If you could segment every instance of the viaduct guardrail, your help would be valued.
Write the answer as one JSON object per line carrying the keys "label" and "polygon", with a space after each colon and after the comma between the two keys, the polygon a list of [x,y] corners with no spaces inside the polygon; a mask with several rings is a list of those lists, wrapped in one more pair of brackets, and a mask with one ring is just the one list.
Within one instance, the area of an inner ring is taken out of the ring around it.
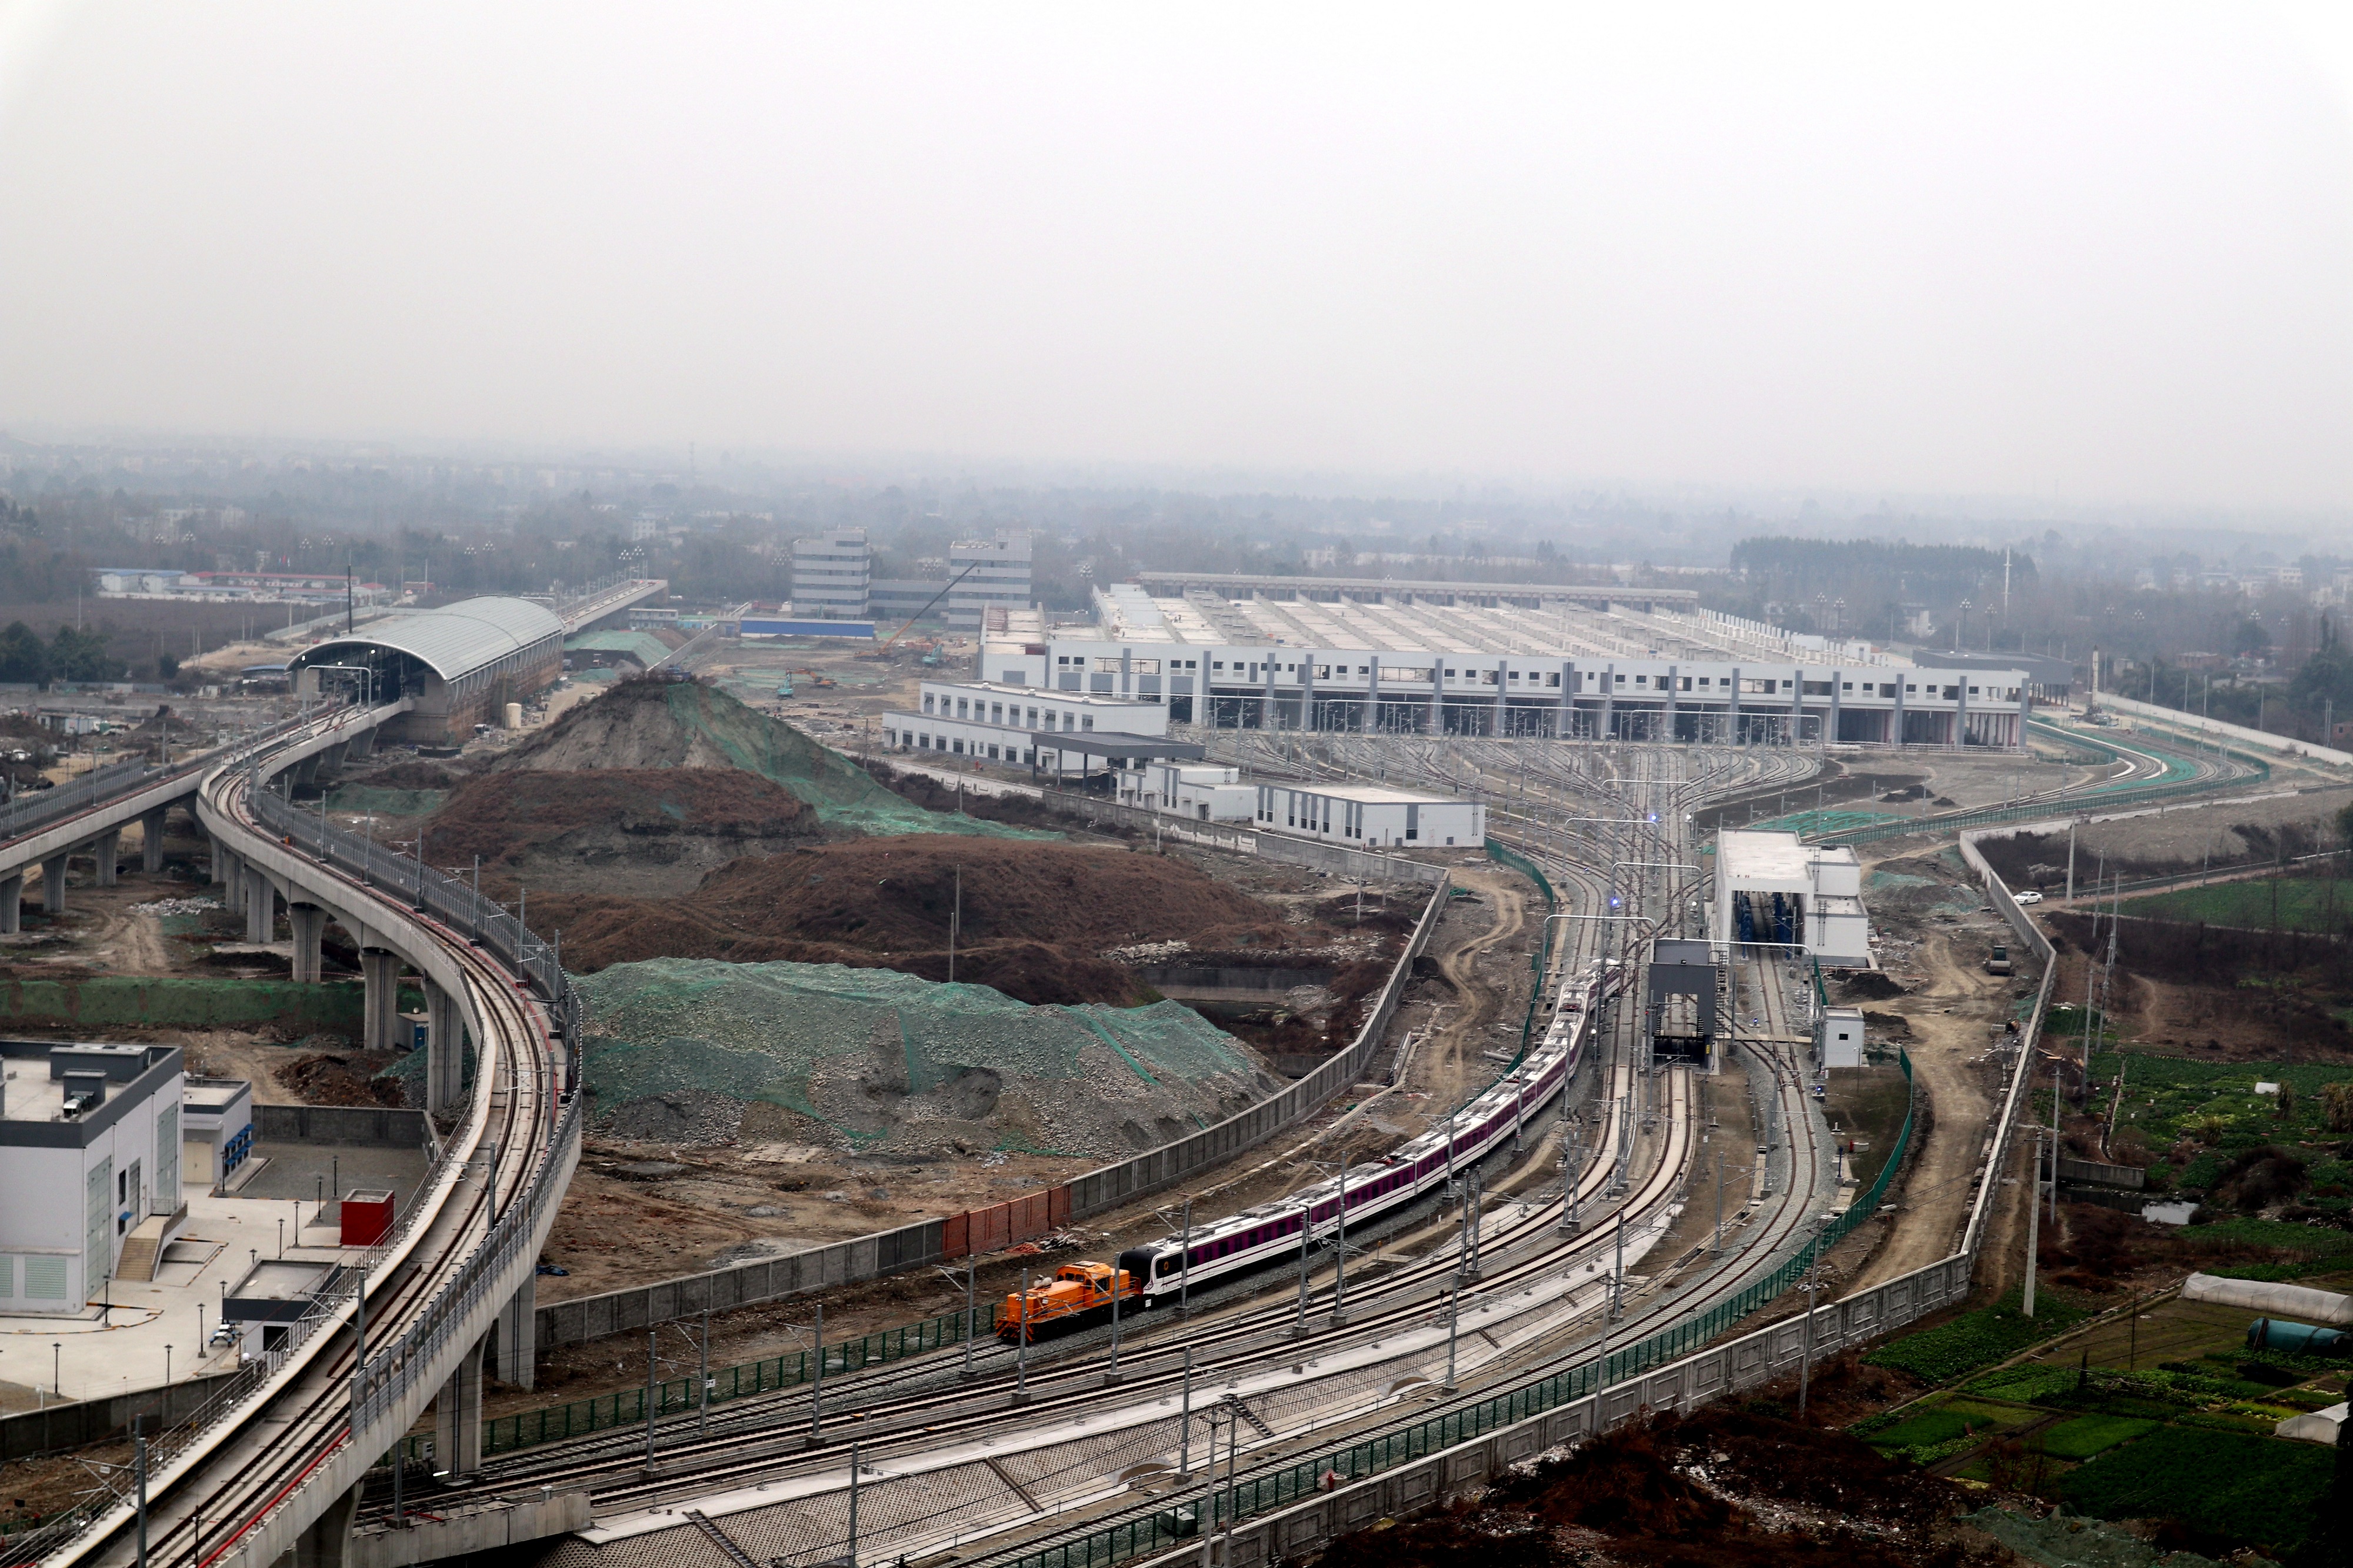
{"label": "viaduct guardrail", "polygon": [[[480,1296],[512,1272],[521,1252],[526,1271],[576,1156],[583,1097],[565,1092],[563,1110],[519,1191],[422,1309],[353,1373],[349,1415],[322,1436],[325,1446],[301,1476],[316,1479],[337,1449],[365,1448],[396,1410],[414,1407],[419,1380],[446,1381],[448,1340],[480,1310]],[[253,751],[318,722],[316,710],[229,750],[245,773],[252,820],[280,841],[379,890],[396,894],[420,915],[494,954],[546,999],[565,1051],[565,1087],[577,1084],[577,1005],[551,952],[505,910],[450,879],[300,812],[265,788],[264,756]],[[314,1360],[322,1332],[345,1321],[367,1277],[403,1255],[439,1219],[441,1204],[411,1206],[385,1238],[343,1268],[278,1343],[214,1387],[200,1407],[149,1440],[149,1474],[165,1487],[189,1478],[188,1468],[239,1432],[264,1395],[291,1393],[287,1380]],[[0,1542],[0,1564],[81,1562],[126,1529],[130,1497],[109,1492],[60,1517]],[[321,1510],[292,1500],[305,1488],[299,1479],[244,1522],[241,1534],[213,1542],[212,1558],[269,1547],[295,1527],[280,1517],[290,1509],[308,1520]],[[442,1144],[418,1191],[444,1193],[460,1144]],[[491,1097],[477,1091],[476,1115],[487,1115]],[[207,782],[220,778],[224,763],[206,768]],[[319,732],[331,738],[353,714]],[[277,758],[271,773],[297,759]]]}

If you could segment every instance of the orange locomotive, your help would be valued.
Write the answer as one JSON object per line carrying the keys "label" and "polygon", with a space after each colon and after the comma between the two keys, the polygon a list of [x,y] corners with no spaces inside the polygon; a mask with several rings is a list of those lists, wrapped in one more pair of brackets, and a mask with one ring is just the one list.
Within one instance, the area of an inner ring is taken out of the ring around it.
{"label": "orange locomotive", "polygon": [[1115,1291],[1124,1307],[1141,1302],[1142,1284],[1131,1272],[1106,1264],[1091,1261],[1064,1265],[1050,1279],[1032,1287],[1025,1297],[1018,1291],[1008,1294],[993,1325],[997,1337],[1009,1341],[1027,1336],[1033,1343],[1044,1332],[1110,1317]]}

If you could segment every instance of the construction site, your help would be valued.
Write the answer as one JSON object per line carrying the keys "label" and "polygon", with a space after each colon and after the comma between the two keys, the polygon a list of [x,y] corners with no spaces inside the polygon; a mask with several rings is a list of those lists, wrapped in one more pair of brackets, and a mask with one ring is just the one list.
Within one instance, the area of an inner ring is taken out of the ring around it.
{"label": "construction site", "polygon": [[[2285,875],[2353,787],[2294,759],[2037,719],[2019,746],[1846,746],[1786,725],[1658,741],[1591,731],[1191,723],[1086,731],[1017,702],[967,751],[891,748],[877,722],[957,695],[1003,703],[1018,647],[600,630],[565,637],[559,676],[518,616],[514,640],[546,675],[499,723],[340,751],[277,776],[285,843],[464,895],[544,944],[578,1142],[516,1296],[459,1394],[406,1421],[360,1479],[355,1542],[387,1564],[472,1553],[522,1490],[551,1500],[511,1547],[534,1563],[900,1556],[1060,1568],[1176,1551],[1213,1525],[1225,1562],[1271,1561],[1295,1538],[1346,1563],[1373,1519],[1413,1511],[1398,1456],[1482,1444],[1483,1465],[1551,1457],[1434,1530],[1430,1551],[1520,1539],[1536,1518],[1572,1547],[1645,1562],[1727,1531],[1760,1563],[1838,1545],[1823,1477],[1912,1471],[1878,1413],[1938,1392],[1919,1355],[1869,1359],[2012,1301],[2033,1258],[2052,1331],[2108,1309],[2115,1261],[2223,1256],[2328,1285],[2349,1259],[2263,1229],[2342,1216],[2332,1082],[2353,1079],[2327,942],[2335,884]],[[237,1341],[166,1351],[208,1289],[226,1313],[288,1205],[291,1259],[334,1266],[353,1176],[421,1205],[443,1167],[427,1152],[465,1135],[486,1057],[472,1026],[428,1049],[436,979],[363,921],[240,889],[208,821],[171,807],[33,870],[4,973],[12,1037],[176,1049],[190,1084],[248,1085],[259,1139],[216,1153],[143,1280],[121,1273],[42,1376],[0,1344],[1,1420],[177,1409],[158,1380],[253,1377]],[[1879,1525],[1911,1560],[2004,1550],[2084,1459],[2031,1473],[2000,1458],[1983,1495],[1909,1480]],[[93,1504],[81,1464],[125,1451],[117,1421],[90,1415],[92,1447],[9,1436],[15,1520],[37,1535]],[[1307,827],[1115,794],[1145,756],[1342,805]],[[2283,917],[2257,931],[2129,918],[2134,898],[2208,897],[2269,876]],[[347,664],[474,700],[465,652],[397,628]],[[1350,795],[1477,806],[1482,842],[1438,844],[1352,822]],[[174,719],[191,750],[328,712],[331,689]],[[1134,1281],[1043,1336],[1023,1316],[1056,1267],[1115,1262]],[[2179,973],[2221,950],[2284,977],[2253,1010]],[[1244,1479],[1195,1510],[1210,1441],[1241,1444]],[[2274,1085],[2254,1113],[2228,1107],[2243,1063]],[[1748,1389],[1748,1415],[1700,1414],[1702,1386]],[[1627,1427],[1633,1382],[1683,1416]],[[1034,1397],[1005,1458],[967,1453]],[[332,1115],[414,1118],[369,1145]],[[1599,1487],[1657,1500],[1614,1515],[1584,1502]],[[1807,1456],[1781,1475],[1738,1458],[1772,1445]],[[891,1458],[844,1470],[841,1427]],[[1110,1378],[1119,1435],[1087,1428]],[[2029,1172],[2038,1128],[2063,1152]]]}

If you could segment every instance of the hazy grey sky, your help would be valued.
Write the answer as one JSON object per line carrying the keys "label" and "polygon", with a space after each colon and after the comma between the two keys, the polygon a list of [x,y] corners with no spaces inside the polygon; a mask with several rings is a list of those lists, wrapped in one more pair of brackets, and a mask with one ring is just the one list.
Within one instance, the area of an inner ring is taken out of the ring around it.
{"label": "hazy grey sky", "polygon": [[2353,503],[2353,121],[2334,9],[2016,6],[1159,6],[245,4],[69,5],[0,0],[0,422],[399,438],[483,437],[1367,469],[1449,468],[1526,479],[1807,485],[2251,504]]}

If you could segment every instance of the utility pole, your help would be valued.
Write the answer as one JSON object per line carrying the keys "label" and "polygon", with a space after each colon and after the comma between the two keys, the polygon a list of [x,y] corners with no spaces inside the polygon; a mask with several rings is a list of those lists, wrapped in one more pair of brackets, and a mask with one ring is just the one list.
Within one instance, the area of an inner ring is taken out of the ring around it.
{"label": "utility pole", "polygon": [[2042,1144],[2042,1128],[2036,1126],[2030,1130],[2035,1134],[2036,1146],[2031,1173],[2029,1210],[2029,1225],[2022,1299],[2022,1314],[2030,1319],[2035,1316],[2036,1264],[2039,1247],[2039,1217],[2041,1204]]}

